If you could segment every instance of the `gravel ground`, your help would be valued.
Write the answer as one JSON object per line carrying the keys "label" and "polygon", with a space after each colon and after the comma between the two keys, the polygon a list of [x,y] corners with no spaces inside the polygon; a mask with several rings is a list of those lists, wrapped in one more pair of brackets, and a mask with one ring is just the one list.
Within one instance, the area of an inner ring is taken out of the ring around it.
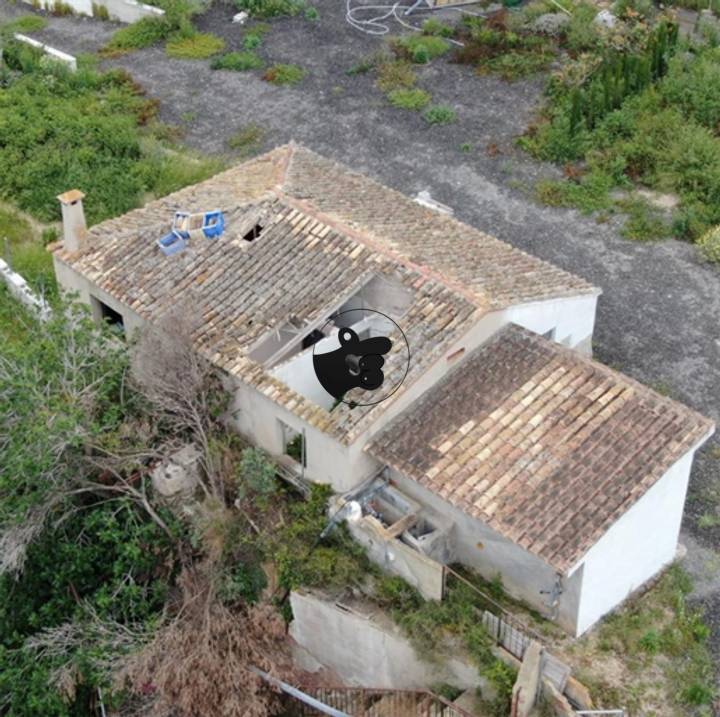
{"label": "gravel ground", "polygon": [[[270,62],[292,62],[309,70],[309,75],[297,88],[275,87],[261,80],[260,73],[211,72],[208,62],[172,60],[159,47],[141,51],[106,63],[126,68],[161,104],[161,119],[186,127],[186,143],[208,153],[227,153],[226,139],[250,122],[265,128],[264,149],[293,139],[366,173],[407,194],[429,189],[434,198],[455,208],[458,218],[591,280],[605,291],[599,302],[595,340],[595,356],[652,386],[662,386],[673,396],[720,421],[720,272],[698,261],[692,246],[681,242],[635,243],[620,238],[618,218],[601,224],[575,211],[538,206],[528,194],[539,177],[556,175],[558,169],[529,160],[514,145],[514,138],[525,129],[541,96],[542,79],[509,84],[493,77],[476,77],[469,68],[439,60],[419,70],[420,86],[432,92],[434,101],[455,107],[459,120],[451,125],[429,127],[417,113],[390,108],[369,75],[348,76],[345,70],[381,46],[381,41],[351,29],[344,20],[344,3],[317,0],[320,19],[313,23],[301,17],[274,21],[259,53]],[[716,438],[696,459],[682,534],[690,550],[685,564],[698,577],[697,601],[707,607],[715,651],[720,658],[720,528],[699,528],[696,521],[710,507],[710,493],[720,498],[720,442]],[[116,26],[79,18],[50,18],[50,26],[36,36],[70,53],[90,52],[103,45]],[[200,28],[224,36],[230,49],[239,49],[242,28],[229,22],[234,10],[219,4],[198,20]],[[0,0],[0,20],[26,13],[26,8]],[[460,151],[463,143],[473,146],[470,152]]]}

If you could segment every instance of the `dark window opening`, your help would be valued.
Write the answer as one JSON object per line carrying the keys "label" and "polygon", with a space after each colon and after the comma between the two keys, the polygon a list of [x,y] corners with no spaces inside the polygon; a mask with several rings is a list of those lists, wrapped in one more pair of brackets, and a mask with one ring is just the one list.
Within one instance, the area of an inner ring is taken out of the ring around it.
{"label": "dark window opening", "polygon": [[248,231],[244,236],[243,234],[243,240],[250,242],[254,241],[255,239],[259,237],[263,230],[263,226],[257,223],[253,228]]}
{"label": "dark window opening", "polygon": [[324,338],[324,334],[319,330],[315,329],[302,340],[302,350],[306,349],[310,347],[319,341]]}
{"label": "dark window opening", "polygon": [[99,316],[100,320],[105,323],[115,332],[121,335],[124,335],[124,320],[122,314],[96,298],[92,296],[92,298],[97,310],[96,316]]}
{"label": "dark window opening", "polygon": [[294,460],[303,467],[307,467],[307,458],[306,447],[303,433],[297,431],[280,420],[281,434],[282,432],[283,453]]}

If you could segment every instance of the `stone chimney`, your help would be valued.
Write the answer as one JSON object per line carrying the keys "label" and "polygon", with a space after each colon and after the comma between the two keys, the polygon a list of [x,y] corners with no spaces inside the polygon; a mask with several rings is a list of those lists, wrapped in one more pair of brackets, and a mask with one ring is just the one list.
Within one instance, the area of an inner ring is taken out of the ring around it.
{"label": "stone chimney", "polygon": [[62,211],[63,233],[63,246],[65,250],[74,253],[81,251],[84,248],[87,234],[87,230],[82,201],[85,195],[77,189],[73,189],[57,197],[61,204]]}

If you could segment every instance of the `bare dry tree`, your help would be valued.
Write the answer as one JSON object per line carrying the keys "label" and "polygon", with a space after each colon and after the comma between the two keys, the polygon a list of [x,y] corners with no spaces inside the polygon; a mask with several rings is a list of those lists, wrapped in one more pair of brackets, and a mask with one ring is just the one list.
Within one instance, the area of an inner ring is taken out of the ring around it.
{"label": "bare dry tree", "polygon": [[235,610],[228,609],[216,596],[214,568],[209,561],[184,569],[178,580],[182,595],[181,605],[174,618],[158,629],[153,640],[129,659],[116,675],[116,686],[128,688],[137,696],[146,698],[144,713],[151,717],[173,714],[179,717],[204,717],[211,714],[226,717],[265,717],[278,713],[280,706],[278,695],[252,671],[253,666],[274,675],[287,677],[293,672],[287,650],[284,621],[271,605],[245,605]]}
{"label": "bare dry tree", "polygon": [[148,400],[170,428],[180,436],[187,436],[201,449],[203,466],[208,480],[203,486],[207,493],[217,498],[224,497],[223,484],[213,460],[211,446],[213,410],[222,391],[215,372],[209,361],[201,355],[193,341],[201,322],[190,308],[174,308],[151,325],[145,326],[132,353],[131,374],[134,385]]}

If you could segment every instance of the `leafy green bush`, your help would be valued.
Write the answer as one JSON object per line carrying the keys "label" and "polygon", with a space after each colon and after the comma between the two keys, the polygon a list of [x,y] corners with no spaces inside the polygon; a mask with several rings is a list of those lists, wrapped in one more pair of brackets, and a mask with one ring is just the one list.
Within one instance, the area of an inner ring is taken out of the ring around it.
{"label": "leafy green bush", "polygon": [[259,56],[252,52],[247,51],[245,52],[234,52],[226,53],[215,58],[211,63],[212,70],[223,70],[244,71],[262,68],[263,62]]}
{"label": "leafy green bush", "polygon": [[453,122],[456,120],[456,114],[455,110],[448,106],[442,105],[435,105],[428,108],[423,114],[423,118],[430,124],[445,124]]}
{"label": "leafy green bush", "polygon": [[673,106],[682,112],[684,116],[691,118],[708,129],[716,133],[720,124],[720,71],[720,49],[711,49],[698,56],[681,56],[672,59],[669,74],[659,83],[658,90],[665,103]]}
{"label": "leafy green bush", "polygon": [[415,63],[422,64],[429,62],[447,52],[450,48],[449,43],[441,37],[430,35],[411,35],[397,40],[397,47],[401,49],[405,55]]}
{"label": "leafy green bush", "polygon": [[157,17],[147,17],[122,28],[114,33],[105,50],[110,53],[128,51],[152,46],[165,39],[170,35],[172,28],[166,19]]}
{"label": "leafy green bush", "polygon": [[320,16],[318,10],[314,7],[306,7],[304,14],[305,19],[311,21],[315,21],[319,20]]}
{"label": "leafy green bush", "polygon": [[258,48],[262,43],[262,37],[260,33],[254,32],[249,32],[244,35],[243,40],[243,45],[244,49],[248,51],[252,51]]}
{"label": "leafy green bush", "polygon": [[307,73],[304,69],[296,65],[288,64],[280,64],[269,67],[263,75],[263,79],[273,84],[280,85],[293,85],[297,84],[303,80]]}
{"label": "leafy green bush", "polygon": [[720,263],[720,226],[716,226],[704,234],[698,241],[698,245],[701,255],[708,261],[716,263]]}
{"label": "leafy green bush", "polygon": [[583,1],[574,5],[569,25],[566,31],[566,45],[575,52],[581,52],[593,50],[599,46],[601,38],[600,26],[593,21],[599,11],[595,4]]}
{"label": "leafy green bush", "polygon": [[392,105],[398,108],[417,111],[421,110],[427,106],[431,100],[431,95],[427,92],[418,88],[402,89],[393,90],[388,93],[388,98]]}
{"label": "leafy green bush", "polygon": [[305,8],[304,0],[235,0],[235,4],[238,9],[246,11],[250,16],[258,18],[269,18],[281,16],[295,16]]}
{"label": "leafy green bush", "polygon": [[[85,209],[89,224],[124,213],[137,206],[146,193],[160,195],[205,178],[219,169],[218,161],[190,158],[178,152],[170,153],[156,142],[143,136],[142,125],[153,119],[157,104],[143,97],[142,90],[120,69],[102,73],[79,68],[75,74],[55,65],[36,67],[14,77],[9,86],[0,92],[0,147],[0,194],[43,221],[55,221],[60,217],[56,195],[75,187],[86,192]],[[6,47],[6,60],[14,56],[12,49]]]}
{"label": "leafy green bush", "polygon": [[178,36],[170,39],[166,44],[166,53],[171,57],[179,59],[206,59],[221,52],[225,46],[225,40],[210,33],[195,33],[188,36]]}

